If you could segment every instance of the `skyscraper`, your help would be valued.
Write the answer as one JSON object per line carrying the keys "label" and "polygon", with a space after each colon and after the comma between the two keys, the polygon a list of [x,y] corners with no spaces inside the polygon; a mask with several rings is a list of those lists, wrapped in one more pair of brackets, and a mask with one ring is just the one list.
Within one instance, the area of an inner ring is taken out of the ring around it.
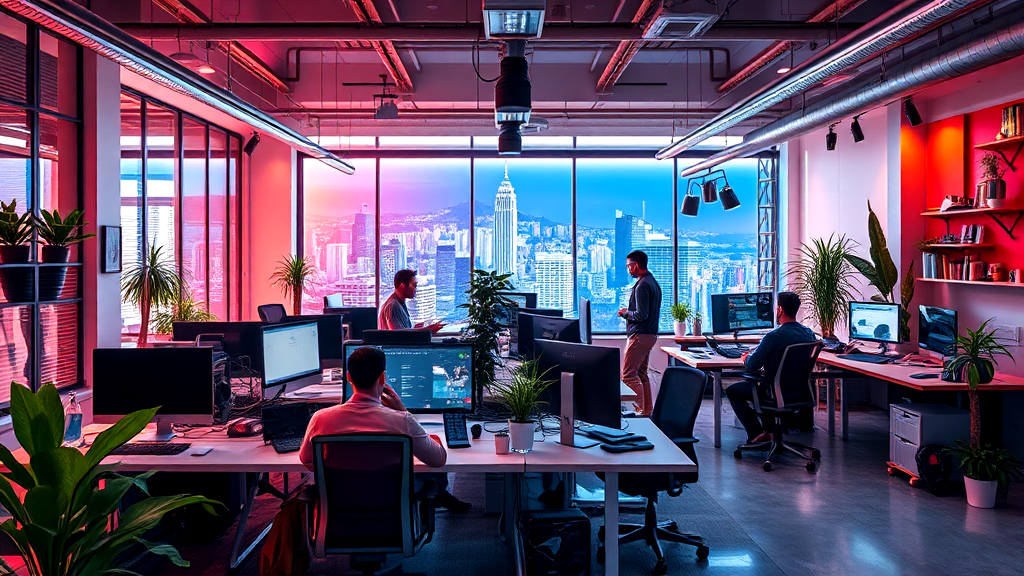
{"label": "skyscraper", "polygon": [[456,246],[452,244],[442,244],[437,246],[435,283],[437,287],[437,313],[440,318],[447,317],[454,312],[455,298],[455,280]]}
{"label": "skyscraper", "polygon": [[[636,247],[644,250],[648,257],[648,268],[662,287],[662,301],[659,326],[664,330],[670,329],[672,325],[672,319],[670,309],[673,299],[672,278],[673,274],[672,239],[662,234],[652,234],[647,237],[645,245]],[[678,268],[677,283],[679,294],[679,302],[688,301],[691,291],[690,270],[699,260],[701,244],[693,241],[680,240],[677,249]]]}
{"label": "skyscraper", "polygon": [[624,286],[631,283],[631,279],[625,268],[625,258],[632,251],[643,247],[646,242],[646,223],[639,217],[624,214],[616,209],[615,232],[615,241],[614,260],[611,267],[613,271],[614,286]]}
{"label": "skyscraper", "polygon": [[381,285],[391,287],[395,273],[408,267],[405,246],[397,239],[392,239],[386,244],[381,246]]}
{"label": "skyscraper", "polygon": [[589,260],[590,272],[595,273],[603,273],[608,270],[612,263],[612,254],[611,250],[608,246],[606,240],[600,240],[590,246],[589,253]]}
{"label": "skyscraper", "polygon": [[415,298],[407,300],[407,305],[411,319],[414,324],[419,323],[430,324],[437,318],[436,305],[436,299],[437,295],[436,286],[430,284],[418,286]]}
{"label": "skyscraper", "polygon": [[506,162],[504,179],[499,186],[495,199],[494,216],[494,247],[493,254],[495,270],[500,274],[516,274],[516,241],[518,226],[518,217],[516,195],[508,177],[508,168]]}
{"label": "skyscraper", "polygon": [[466,292],[469,287],[469,282],[471,273],[470,258],[467,256],[456,256],[455,261],[455,317],[466,317],[466,311],[459,308],[460,305],[468,302],[468,296]]}
{"label": "skyscraper", "polygon": [[335,243],[326,245],[326,260],[324,268],[326,277],[329,282],[337,282],[338,280],[346,277],[348,272],[348,266],[350,245],[345,243]]}
{"label": "skyscraper", "polygon": [[476,227],[475,249],[476,263],[478,268],[486,270],[492,269],[493,265],[494,232],[493,228]]}
{"label": "skyscraper", "polygon": [[355,263],[360,258],[368,258],[372,261],[375,257],[374,250],[374,241],[376,237],[376,231],[374,215],[369,212],[369,208],[367,204],[363,204],[361,210],[354,215],[354,221],[352,233],[354,248],[351,256]]}
{"label": "skyscraper", "polygon": [[536,256],[536,288],[538,296],[538,308],[560,309],[566,312],[572,311],[574,307],[573,296],[573,271],[571,254],[538,252]]}

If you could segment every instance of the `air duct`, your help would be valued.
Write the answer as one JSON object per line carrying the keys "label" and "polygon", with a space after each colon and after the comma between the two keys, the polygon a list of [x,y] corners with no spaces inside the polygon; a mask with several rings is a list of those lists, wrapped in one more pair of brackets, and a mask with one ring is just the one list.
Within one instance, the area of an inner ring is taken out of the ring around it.
{"label": "air duct", "polygon": [[798,136],[853,115],[858,115],[915,91],[1024,55],[1024,23],[1018,15],[1012,25],[1003,21],[1003,28],[979,38],[970,35],[948,42],[941,54],[925,56],[900,64],[888,72],[889,79],[880,81],[876,80],[855,86],[825,101],[817,103],[745,135],[743,143],[720,152],[682,171],[679,176],[685,177],[710,169],[726,161],[744,156]]}
{"label": "air duct", "polygon": [[354,166],[304,137],[231,93],[183,69],[174,61],[133,38],[81,6],[65,0],[0,0],[0,5],[48,30],[65,37],[112,60],[139,75],[227,114],[316,158],[328,165],[348,174],[354,173]]}
{"label": "air duct", "polygon": [[926,2],[909,0],[888,11],[806,62],[797,67],[777,83],[760,90],[731,107],[719,116],[656,154],[657,159],[671,158],[713,136],[789,98],[796,97],[828,78],[849,67],[856,65],[909,38],[932,28],[965,8],[982,5],[991,0],[933,0]]}

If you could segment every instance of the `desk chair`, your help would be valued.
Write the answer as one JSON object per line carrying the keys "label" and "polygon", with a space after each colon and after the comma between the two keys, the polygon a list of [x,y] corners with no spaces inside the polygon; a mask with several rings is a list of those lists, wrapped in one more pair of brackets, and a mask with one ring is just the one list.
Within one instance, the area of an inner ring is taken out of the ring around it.
{"label": "desk chair", "polygon": [[259,316],[262,322],[273,324],[282,322],[287,316],[286,308],[281,304],[265,304],[257,307]]}
{"label": "desk chair", "polygon": [[370,576],[381,570],[387,554],[399,553],[406,557],[414,556],[417,546],[430,541],[434,530],[434,504],[431,495],[418,501],[414,493],[412,441],[409,436],[384,434],[340,434],[312,438],[314,454],[314,476],[317,493],[316,514],[308,513],[307,536],[315,558],[322,558],[329,554],[348,554],[352,569]]}
{"label": "desk chair", "polygon": [[821,453],[814,447],[785,441],[782,419],[786,416],[816,405],[815,392],[811,377],[818,356],[823,345],[820,341],[790,344],[783,351],[781,361],[772,381],[772,387],[766,388],[766,377],[747,373],[746,379],[757,382],[759,391],[767,391],[767,397],[762,397],[760,392],[754,395],[753,404],[757,415],[773,417],[775,424],[771,441],[740,445],[734,453],[735,458],[740,459],[743,452],[750,451],[768,452],[762,468],[771,472],[774,459],[783,451],[795,454],[806,460],[807,472],[816,472]]}
{"label": "desk chair", "polygon": [[340,314],[341,310],[340,309],[344,307],[343,300],[343,296],[340,292],[335,294],[327,295],[323,296],[324,310],[324,314]]}
{"label": "desk chair", "polygon": [[[619,476],[619,490],[625,494],[647,498],[643,525],[623,523],[619,525],[619,545],[642,540],[652,548],[658,561],[653,572],[660,575],[668,572],[661,545],[662,540],[696,546],[698,560],[705,560],[710,553],[701,536],[680,533],[676,520],[658,522],[656,509],[659,492],[666,492],[670,496],[678,496],[682,493],[683,485],[698,482],[698,472],[688,473],[624,473]],[[652,422],[697,465],[697,459],[693,444],[699,441],[692,435],[708,376],[705,372],[688,367],[667,367],[664,373],[661,385],[651,417]],[[597,553],[599,562],[604,560],[604,546],[599,544]],[[604,542],[604,527],[599,528],[599,541]],[[603,480],[603,474],[598,474]]]}

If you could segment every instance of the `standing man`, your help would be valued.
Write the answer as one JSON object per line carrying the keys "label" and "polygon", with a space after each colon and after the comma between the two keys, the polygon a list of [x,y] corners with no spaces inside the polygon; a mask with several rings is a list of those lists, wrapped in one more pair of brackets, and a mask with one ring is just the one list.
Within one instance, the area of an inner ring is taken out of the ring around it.
{"label": "standing man", "polygon": [[[418,283],[415,271],[408,269],[398,270],[394,277],[394,291],[381,306],[379,313],[378,324],[380,330],[406,330],[414,328],[407,306],[406,300],[415,298]],[[435,333],[443,326],[440,322],[425,326],[418,323],[415,328],[426,328]]]}
{"label": "standing man", "polygon": [[635,249],[626,256],[626,265],[629,275],[637,279],[631,290],[628,308],[619,309],[618,315],[627,321],[627,343],[623,361],[621,378],[624,383],[638,395],[639,402],[635,403],[638,414],[649,418],[653,409],[652,392],[648,375],[649,357],[658,337],[662,294],[660,286],[652,274],[647,268],[648,258],[645,252]]}

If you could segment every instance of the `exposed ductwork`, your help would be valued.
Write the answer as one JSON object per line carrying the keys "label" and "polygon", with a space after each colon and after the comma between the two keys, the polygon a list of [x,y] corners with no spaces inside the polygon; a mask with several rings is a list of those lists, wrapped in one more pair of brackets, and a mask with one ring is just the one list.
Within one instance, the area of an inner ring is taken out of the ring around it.
{"label": "exposed ductwork", "polygon": [[[596,89],[598,94],[608,93],[612,87],[621,76],[632,59],[639,50],[642,44],[637,41],[622,41],[617,47],[599,78]],[[642,28],[643,35],[645,38],[664,8],[663,2],[652,0],[644,0],[632,20],[632,24]]]}
{"label": "exposed ductwork", "polygon": [[223,112],[314,157],[335,168],[349,174],[354,173],[355,167],[232,94],[184,69],[169,58],[136,40],[79,5],[65,0],[0,0],[0,5],[48,30],[65,37],[114,61],[141,76]]}
{"label": "exposed ductwork", "polygon": [[[387,39],[371,40],[371,44],[380,57],[385,67],[395,81],[398,91],[409,93],[414,91],[411,78],[391,40]],[[371,28],[379,28],[385,26],[378,13],[372,0],[348,0],[349,5],[361,23]]]}
{"label": "exposed ductwork", "polygon": [[993,0],[932,0],[926,2],[907,0],[874,20],[796,68],[780,81],[758,91],[731,107],[729,111],[658,152],[657,159],[667,159],[711,136],[719,134],[755,113],[765,110],[787,99],[795,97],[848,67],[856,65],[909,38],[931,29],[949,17],[969,7],[982,5]]}
{"label": "exposed ductwork", "polygon": [[897,66],[888,72],[889,79],[872,81],[852,87],[840,94],[753,131],[745,135],[743,144],[729,148],[681,171],[682,178],[714,167],[726,161],[747,155],[767,147],[796,137],[853,115],[857,115],[911,93],[1019,56],[1024,55],[1024,24],[1018,16],[1015,22],[978,39],[970,36],[949,43],[940,54],[920,57]]}

